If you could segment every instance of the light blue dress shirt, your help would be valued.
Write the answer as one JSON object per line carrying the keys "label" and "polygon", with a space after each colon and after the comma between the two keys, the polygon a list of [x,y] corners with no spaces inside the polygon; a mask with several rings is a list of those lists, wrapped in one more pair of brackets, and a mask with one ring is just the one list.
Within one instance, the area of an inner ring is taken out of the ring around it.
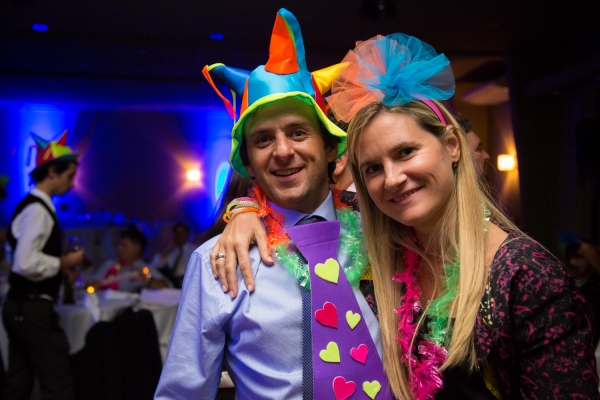
{"label": "light blue dress shirt", "polygon": [[[256,292],[249,294],[238,269],[239,294],[235,300],[222,291],[220,282],[213,277],[210,265],[210,253],[216,241],[216,236],[198,248],[191,257],[184,280],[182,297],[167,358],[154,399],[214,399],[218,389],[223,361],[236,386],[238,399],[302,399],[302,300],[299,285],[294,277],[281,265],[268,266],[262,263],[256,245],[250,249],[250,258],[256,284]],[[355,295],[380,356],[382,352],[378,323],[360,291],[355,289]],[[312,215],[318,215],[328,220],[336,220],[336,213],[331,192],[326,200]],[[285,228],[292,226],[307,214],[279,208],[272,203],[273,208],[283,216]],[[338,259],[343,266],[346,260],[341,253]]]}

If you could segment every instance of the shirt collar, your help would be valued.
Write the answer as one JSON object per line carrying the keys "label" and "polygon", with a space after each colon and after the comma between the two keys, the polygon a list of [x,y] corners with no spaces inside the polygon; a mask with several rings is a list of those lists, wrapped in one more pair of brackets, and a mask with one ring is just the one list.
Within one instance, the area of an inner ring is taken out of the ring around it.
{"label": "shirt collar", "polygon": [[337,216],[331,190],[329,190],[327,198],[324,201],[314,212],[307,214],[294,210],[283,208],[269,201],[268,202],[275,212],[280,214],[283,218],[283,224],[284,228],[293,226],[306,215],[317,215],[324,218],[326,220],[336,220]]}
{"label": "shirt collar", "polygon": [[33,188],[30,192],[30,194],[35,196],[43,200],[50,209],[52,212],[56,213],[56,209],[50,197],[44,192],[36,188]]}

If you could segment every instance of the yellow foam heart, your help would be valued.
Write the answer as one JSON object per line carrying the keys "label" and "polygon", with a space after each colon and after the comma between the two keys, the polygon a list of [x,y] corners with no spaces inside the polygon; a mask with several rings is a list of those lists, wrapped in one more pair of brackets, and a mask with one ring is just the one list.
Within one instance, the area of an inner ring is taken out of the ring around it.
{"label": "yellow foam heart", "polygon": [[375,399],[375,398],[381,389],[381,384],[376,380],[375,380],[371,382],[365,381],[363,384],[363,390],[371,399]]}
{"label": "yellow foam heart", "polygon": [[338,262],[334,258],[329,258],[324,263],[320,263],[315,266],[315,274],[322,279],[329,282],[338,284],[340,266]]}
{"label": "yellow foam heart", "polygon": [[322,360],[326,362],[335,363],[339,363],[340,361],[340,357],[339,348],[337,344],[337,343],[332,341],[328,343],[326,349],[320,351],[319,355]]}
{"label": "yellow foam heart", "polygon": [[346,320],[348,324],[351,329],[354,329],[361,319],[361,315],[358,313],[353,313],[350,309],[346,314]]}

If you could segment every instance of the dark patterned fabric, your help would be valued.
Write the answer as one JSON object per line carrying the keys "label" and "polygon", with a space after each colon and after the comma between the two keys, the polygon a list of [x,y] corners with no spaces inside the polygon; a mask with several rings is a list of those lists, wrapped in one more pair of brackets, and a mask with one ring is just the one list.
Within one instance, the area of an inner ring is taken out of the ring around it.
{"label": "dark patterned fabric", "polygon": [[359,288],[371,310],[378,320],[378,311],[375,296],[373,281],[364,279],[359,282]]}
{"label": "dark patterned fabric", "polygon": [[357,194],[356,192],[348,191],[343,190],[342,192],[341,190],[341,199],[342,203],[346,205],[351,207],[354,211],[359,211],[358,200]]}
{"label": "dark patterned fabric", "polygon": [[559,261],[534,240],[511,233],[497,252],[491,266],[489,284],[483,297],[476,325],[475,336],[479,370],[493,369],[497,388],[503,399],[598,399],[598,379],[594,354],[593,335],[589,308],[566,269]]}

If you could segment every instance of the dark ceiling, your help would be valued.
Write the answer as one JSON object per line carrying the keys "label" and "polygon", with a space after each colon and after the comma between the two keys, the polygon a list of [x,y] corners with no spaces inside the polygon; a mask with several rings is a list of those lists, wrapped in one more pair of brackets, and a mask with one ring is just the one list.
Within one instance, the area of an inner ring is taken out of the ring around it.
{"label": "dark ceiling", "polygon": [[[309,68],[318,69],[339,61],[356,40],[399,31],[416,36],[453,58],[461,57],[502,56],[514,51],[523,52],[547,49],[567,58],[581,46],[597,46],[600,38],[598,21],[600,1],[511,0],[507,1],[467,0],[307,0],[301,1],[243,0],[184,1],[180,0],[5,0],[0,7],[0,101],[9,102],[45,101],[54,102],[157,106],[168,104],[193,107],[207,90],[200,72],[203,65],[218,62],[242,68],[251,69],[267,61],[269,39],[276,11],[283,6],[295,14],[302,28]],[[32,30],[33,24],[45,24],[49,29],[44,32]],[[211,34],[222,34],[222,40],[211,40]]]}

